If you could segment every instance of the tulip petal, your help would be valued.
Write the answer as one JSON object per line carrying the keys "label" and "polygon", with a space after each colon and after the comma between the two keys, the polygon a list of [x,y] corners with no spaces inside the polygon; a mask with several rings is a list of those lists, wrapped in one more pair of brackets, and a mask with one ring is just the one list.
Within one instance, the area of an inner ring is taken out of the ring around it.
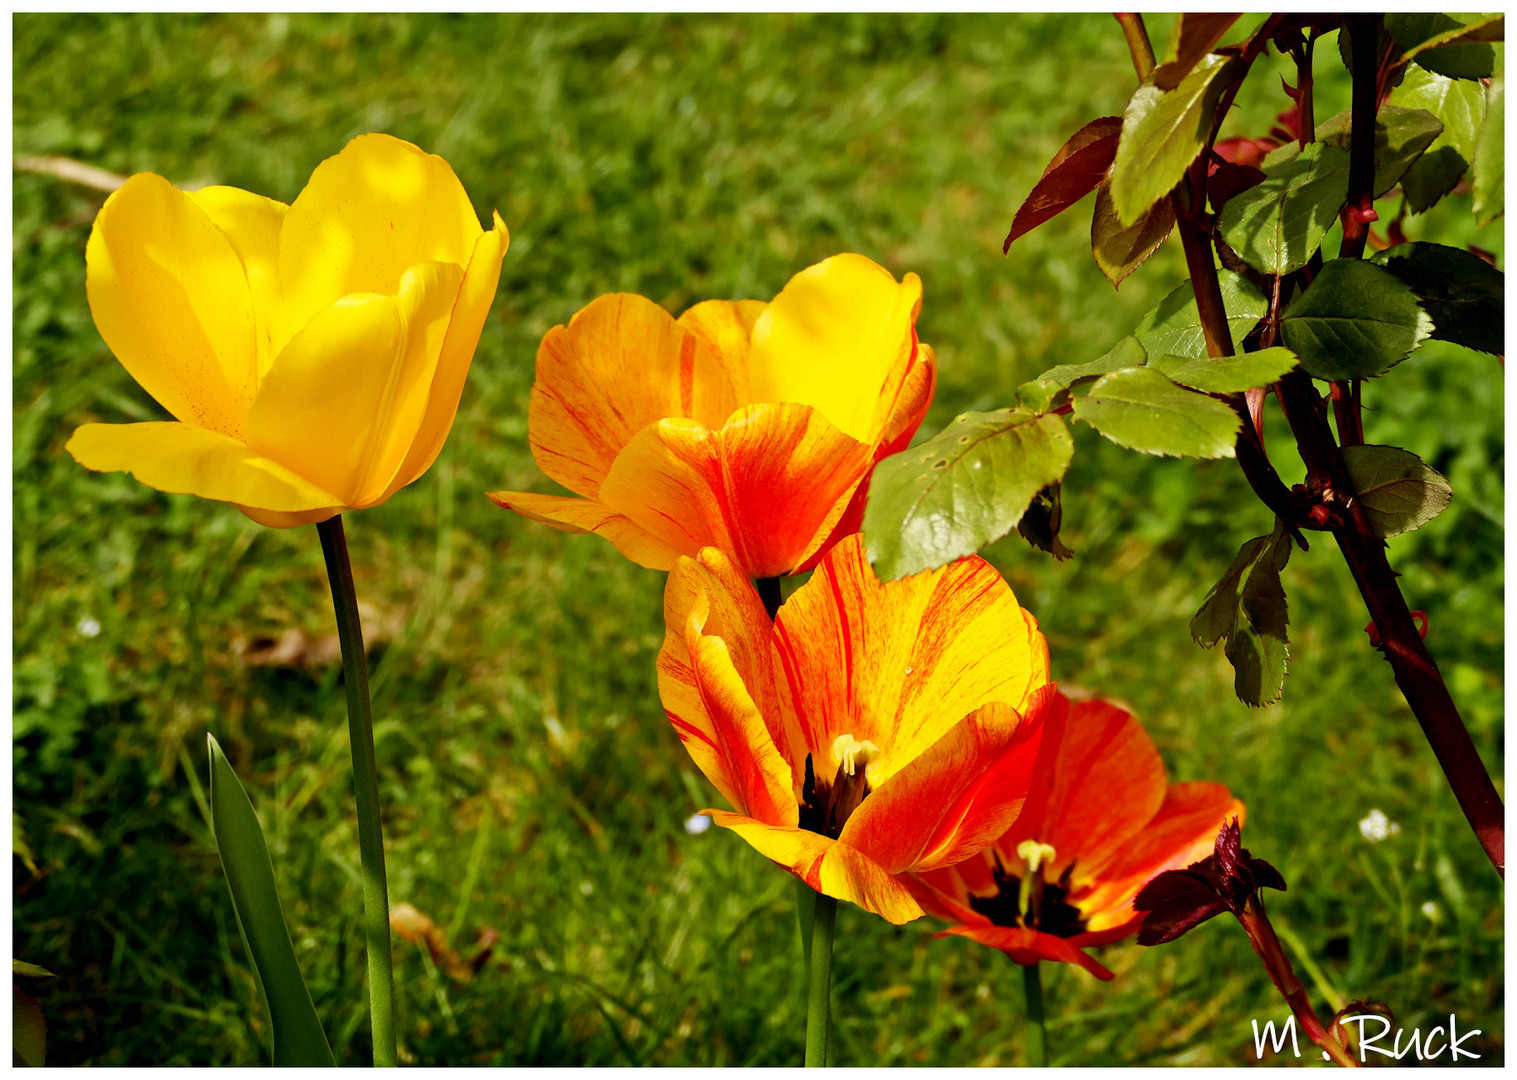
{"label": "tulip petal", "polygon": [[[680,325],[656,303],[634,294],[611,294],[598,297],[574,316],[568,326],[551,328],[540,345],[529,415],[529,440],[535,460],[545,473],[578,494],[596,498],[616,458],[640,430],[666,417],[690,417],[709,427],[722,423],[737,403],[724,368],[699,335]],[[693,556],[700,544],[680,549]]]}
{"label": "tulip petal", "polygon": [[778,615],[776,643],[789,693],[808,750],[821,762],[831,762],[833,740],[845,733],[881,749],[870,773],[877,787],[936,742],[963,717],[994,701],[1025,712],[1031,694],[1049,681],[1047,644],[1030,616],[1021,611],[1009,586],[988,563],[973,557],[899,581],[880,583],[867,561],[861,536],[839,541],[806,584],[792,594]]}
{"label": "tulip petal", "polygon": [[343,512],[347,508],[340,505],[331,506],[307,511],[287,512],[264,510],[236,503],[238,509],[258,524],[273,528],[293,528],[325,521]]}
{"label": "tulip petal", "polygon": [[712,545],[730,553],[745,576],[757,578],[787,575],[807,559],[845,509],[852,490],[870,466],[870,448],[841,433],[814,409],[794,404],[762,404],[739,408],[722,428],[713,431],[690,419],[665,419],[638,432],[617,457],[600,490],[600,500],[682,552],[691,553]]}
{"label": "tulip petal", "polygon": [[795,275],[754,324],[749,362],[749,393],[754,401],[795,402],[815,407],[843,432],[871,446],[877,443],[910,363],[916,359],[915,319],[921,303],[921,279],[909,272],[899,284],[887,270],[862,255],[845,254],[832,257]]}
{"label": "tulip petal", "polygon": [[935,937],[964,936],[1001,951],[1019,964],[1030,965],[1045,960],[1073,963],[1103,980],[1111,980],[1114,974],[1069,940],[1028,928],[1014,927],[1001,927],[987,922],[983,924],[966,924],[940,931]]}
{"label": "tulip petal", "polygon": [[482,234],[475,245],[448,324],[435,374],[431,381],[425,413],[416,436],[384,498],[422,475],[433,463],[440,452],[449,433],[480,336],[497,291],[503,257],[509,243],[509,233],[500,215],[495,213],[493,228]]}
{"label": "tulip petal", "polygon": [[371,505],[383,497],[419,427],[444,336],[463,273],[457,265],[430,263],[410,268],[402,278],[398,296],[364,294],[345,297],[313,317],[276,358],[248,415],[248,444],[339,495],[350,508]]}
{"label": "tulip petal", "polygon": [[697,304],[683,313],[678,320],[680,325],[698,334],[716,357],[728,375],[737,403],[752,403],[748,385],[749,351],[754,324],[767,306],[766,302],[751,300],[732,301],[724,300],[709,300]]}
{"label": "tulip petal", "polygon": [[507,491],[487,492],[489,498],[503,508],[512,510],[522,516],[562,531],[597,534],[611,542],[624,555],[639,565],[649,569],[671,570],[680,556],[680,551],[651,535],[629,519],[592,499]]}
{"label": "tulip petal", "polygon": [[239,441],[192,425],[170,422],[147,422],[123,425],[87,424],[77,429],[65,447],[82,466],[98,471],[129,471],[141,482],[162,491],[187,494],[282,512],[306,511],[340,505],[341,500],[280,464],[260,455]]}
{"label": "tulip petal", "polygon": [[134,176],[109,197],[97,216],[86,249],[87,295],[95,323],[106,343],[136,381],[167,410],[182,422],[236,439],[243,437],[243,421],[257,385],[255,323],[248,281],[233,244],[197,204],[162,177],[145,172]]}
{"label": "tulip petal", "polygon": [[261,379],[289,338],[290,332],[284,317],[282,290],[279,278],[279,247],[282,224],[289,208],[286,204],[233,187],[213,186],[185,194],[224,234],[241,261],[250,292],[255,330],[257,376]]}
{"label": "tulip petal", "polygon": [[418,264],[438,262],[465,267],[483,230],[461,183],[447,162],[406,142],[381,133],[354,137],[340,153],[320,163],[286,215],[281,237],[279,263],[290,330],[296,334],[313,317],[347,295],[366,293],[395,295],[405,272]]}
{"label": "tulip petal", "polygon": [[[1010,824],[1020,809],[1036,756],[1036,742],[1022,732],[1021,716],[1007,705],[987,704],[969,715],[867,796],[846,822],[839,838],[894,874],[960,860],[992,843]],[[996,765],[1010,754],[1009,769],[996,771],[1007,781],[981,801],[971,822],[964,821],[973,804],[959,802]],[[969,836],[956,837],[956,829],[967,824]],[[945,857],[962,851],[958,859]]]}
{"label": "tulip petal", "polygon": [[769,825],[738,814],[709,809],[703,811],[718,825],[736,832],[759,852],[794,873],[814,889],[828,896],[849,901],[898,925],[921,917],[922,909],[904,886],[870,859],[844,844],[819,834],[795,828]]}

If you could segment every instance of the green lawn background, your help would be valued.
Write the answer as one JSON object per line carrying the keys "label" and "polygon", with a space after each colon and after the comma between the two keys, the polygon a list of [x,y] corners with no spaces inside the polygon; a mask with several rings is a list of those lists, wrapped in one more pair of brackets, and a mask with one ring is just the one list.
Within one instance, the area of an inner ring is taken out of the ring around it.
{"label": "green lawn background", "polygon": [[[941,382],[924,434],[963,410],[1009,404],[1015,384],[1055,364],[1097,357],[1185,275],[1174,240],[1115,293],[1088,255],[1089,200],[1000,254],[1012,214],[1063,139],[1092,117],[1121,113],[1134,79],[1118,26],[1106,16],[14,16],[14,149],[293,199],[316,164],[359,132],[385,130],[449,159],[482,215],[498,207],[513,232],[499,290],[447,448],[425,478],[347,525],[369,638],[392,897],[432,916],[466,960],[487,927],[500,937],[473,981],[452,980],[414,946],[396,942],[402,1060],[427,1064],[798,1064],[805,1008],[791,879],[727,832],[686,833],[684,819],[719,799],[681,751],[656,698],[663,575],[634,567],[598,538],[559,534],[493,507],[485,489],[552,489],[527,452],[527,402],[540,335],[603,291],[635,290],[677,312],[704,297],[771,297],[796,270],[844,249],[924,279],[920,337],[937,348]],[[59,975],[27,986],[48,1011],[50,1064],[259,1064],[268,1034],[201,808],[207,728],[221,739],[264,820],[297,950],[339,1062],[368,1061],[355,829],[330,606],[315,530],[263,530],[232,509],[82,470],[61,448],[76,425],[162,416],[100,342],[84,299],[83,246],[101,195],[47,176],[15,172],[13,200],[14,800],[19,851],[13,862],[14,954]],[[1317,1004],[1374,996],[1423,1029],[1455,1012],[1486,1065],[1503,1061],[1502,893],[1383,662],[1366,644],[1364,606],[1325,537],[1287,568],[1293,658],[1284,704],[1252,711],[1234,700],[1226,659],[1191,643],[1185,624],[1241,543],[1271,526],[1234,465],[1132,456],[1075,424],[1077,455],[1065,485],[1065,539],[1079,555],[1060,565],[1013,537],[988,551],[1049,636],[1057,679],[1131,702],[1179,779],[1222,780],[1250,806],[1244,843],[1283,870],[1291,889],[1267,900]],[[1503,742],[1503,378],[1496,359],[1435,343],[1365,391],[1367,440],[1408,446],[1449,477],[1457,494],[1444,516],[1390,544],[1410,604],[1429,613],[1429,643],[1499,785]],[[1061,1064],[1245,1064],[1254,1060],[1250,1021],[1285,1014],[1238,928],[1219,918],[1171,947],[1106,947],[1109,985],[1063,966],[1045,972],[1053,1062]],[[934,940],[927,921],[898,928],[844,904],[835,963],[836,1060],[843,1064],[1023,1064],[1020,976],[1004,957],[963,940]],[[1406,223],[1409,235],[1503,251],[1501,223],[1476,232],[1466,195]],[[1262,134],[1285,105],[1273,56],[1250,81],[1223,133]],[[1347,86],[1330,39],[1318,47],[1318,117],[1347,106]],[[1283,424],[1271,421],[1268,444],[1288,484],[1302,477]],[[1400,833],[1372,846],[1356,823],[1378,807]],[[254,662],[299,634],[290,664]],[[1149,19],[1160,46],[1174,17]]]}

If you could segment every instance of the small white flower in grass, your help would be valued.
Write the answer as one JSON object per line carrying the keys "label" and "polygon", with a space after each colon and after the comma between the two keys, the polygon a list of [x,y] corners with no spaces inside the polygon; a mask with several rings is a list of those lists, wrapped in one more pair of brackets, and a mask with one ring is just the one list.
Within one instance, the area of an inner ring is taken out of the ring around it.
{"label": "small white flower in grass", "polygon": [[1361,834],[1365,840],[1371,843],[1378,843],[1400,833],[1401,829],[1398,823],[1389,820],[1387,816],[1377,808],[1372,810],[1358,823]]}
{"label": "small white flower in grass", "polygon": [[76,626],[77,631],[82,635],[88,638],[95,638],[101,633],[101,624],[93,617],[86,615],[81,618]]}
{"label": "small white flower in grass", "polygon": [[1423,903],[1420,908],[1421,913],[1432,922],[1436,925],[1442,920],[1442,915],[1441,910],[1435,901],[1430,900]]}
{"label": "small white flower in grass", "polygon": [[683,824],[686,832],[691,835],[699,835],[707,831],[712,826],[712,819],[702,814],[695,814],[685,820]]}

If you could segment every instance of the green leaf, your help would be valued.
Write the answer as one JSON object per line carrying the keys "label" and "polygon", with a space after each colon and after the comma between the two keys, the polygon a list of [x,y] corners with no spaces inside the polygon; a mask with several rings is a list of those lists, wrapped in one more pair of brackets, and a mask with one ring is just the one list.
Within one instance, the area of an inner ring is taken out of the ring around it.
{"label": "green leaf", "polygon": [[1123,126],[1111,177],[1112,195],[1117,214],[1123,223],[1136,223],[1153,204],[1170,193],[1208,142],[1220,96],[1242,68],[1238,57],[1206,56],[1202,57],[1175,89],[1166,91],[1153,84],[1154,73],[1137,88],[1123,114]]}
{"label": "green leaf", "polygon": [[13,958],[13,975],[37,978],[52,978],[56,977],[53,973],[37,965],[21,961]]}
{"label": "green leaf", "polygon": [[1443,124],[1443,130],[1426,151],[1407,171],[1400,183],[1413,213],[1422,213],[1449,192],[1463,175],[1475,153],[1476,142],[1485,110],[1485,89],[1477,82],[1448,78],[1412,65],[1407,68],[1402,84],[1391,93],[1387,103],[1398,107],[1426,109]]}
{"label": "green leaf", "polygon": [[46,1055],[46,1021],[43,1011],[38,1003],[18,988],[13,987],[13,1064],[31,1067],[41,1067],[45,1065]]}
{"label": "green leaf", "polygon": [[1175,383],[1208,393],[1235,393],[1271,384],[1297,365],[1297,357],[1286,348],[1275,347],[1268,349],[1227,358],[1198,360],[1193,358],[1167,355],[1154,358],[1148,366],[1161,372]]}
{"label": "green leaf", "polygon": [[333,1066],[333,1058],[298,964],[286,925],[265,840],[250,800],[214,737],[208,735],[210,762],[210,797],[214,832],[237,919],[267,1000],[273,1039],[274,1066]]}
{"label": "green leaf", "polygon": [[1432,331],[1432,323],[1410,288],[1383,267],[1353,259],[1337,259],[1326,263],[1309,288],[1288,307],[1281,320],[1280,340],[1300,358],[1301,367],[1316,378],[1330,380],[1379,376],[1404,359]]}
{"label": "green leaf", "polygon": [[1033,499],[1017,526],[1018,532],[1032,546],[1053,555],[1056,560],[1063,561],[1075,553],[1062,543],[1059,536],[1062,519],[1061,484],[1055,483],[1039,492]]}
{"label": "green leaf", "polygon": [[1232,457],[1241,418],[1224,402],[1177,385],[1158,371],[1147,367],[1121,370],[1102,377],[1092,387],[1088,395],[1074,401],[1074,417],[1091,425],[1112,441],[1129,449],[1159,455],[1209,458]]}
{"label": "green leaf", "polygon": [[1248,540],[1216,586],[1209,592],[1189,627],[1195,641],[1207,649],[1226,638],[1225,653],[1235,670],[1235,694],[1248,705],[1258,707],[1280,699],[1289,659],[1287,602],[1280,575],[1290,556],[1290,541],[1278,523],[1271,535]]}
{"label": "green leaf", "polygon": [[1349,154],[1343,148],[1314,142],[1284,165],[1266,171],[1266,180],[1230,198],[1217,219],[1223,238],[1250,266],[1267,274],[1279,275],[1304,267],[1332,226],[1347,199]]}
{"label": "green leaf", "polygon": [[1092,254],[1103,274],[1117,287],[1159,247],[1174,227],[1175,218],[1172,204],[1168,198],[1161,199],[1148,209],[1136,224],[1125,228],[1115,213],[1108,185],[1104,184],[1098,189],[1092,224]]}
{"label": "green leaf", "polygon": [[1505,28],[1502,14],[1387,13],[1384,24],[1402,50],[1404,59],[1413,59],[1425,69],[1445,76],[1471,80],[1491,77],[1496,67],[1496,50],[1487,42],[1500,40]]}
{"label": "green leaf", "polygon": [[1492,79],[1486,90],[1486,112],[1477,140],[1472,179],[1475,213],[1478,225],[1484,227],[1504,212],[1504,78],[1499,76]]}
{"label": "green leaf", "polygon": [[[1442,132],[1442,123],[1432,113],[1420,108],[1414,109],[1383,105],[1377,116],[1375,142],[1376,169],[1373,194],[1376,199],[1392,189]],[[1351,143],[1351,110],[1344,110],[1317,126],[1316,134],[1319,141],[1348,151]]]}
{"label": "green leaf", "polygon": [[[1133,335],[1149,356],[1168,354],[1204,359],[1208,354],[1199,314],[1191,284],[1187,281],[1169,294],[1141,319]],[[1217,273],[1234,347],[1268,311],[1268,304],[1262,292],[1243,276],[1224,270]]]}
{"label": "green leaf", "polygon": [[888,580],[936,567],[968,554],[1001,537],[1017,525],[1034,496],[1063,477],[1073,454],[1073,441],[1061,417],[1013,407],[994,412],[962,414],[933,438],[880,462],[873,473],[863,525],[870,558],[882,578]]}
{"label": "green leaf", "polygon": [[1387,269],[1412,290],[1433,323],[1432,339],[1448,341],[1491,354],[1504,354],[1504,274],[1466,250],[1425,242],[1402,243],[1375,254],[1370,261]]}
{"label": "green leaf", "polygon": [[1377,537],[1387,538],[1416,529],[1442,512],[1451,500],[1452,490],[1447,480],[1414,454],[1401,448],[1386,446],[1364,445],[1343,447],[1344,459],[1361,504]]}
{"label": "green leaf", "polygon": [[1023,404],[1037,411],[1046,411],[1061,391],[1091,381],[1111,372],[1125,368],[1142,366],[1147,360],[1147,354],[1134,336],[1128,335],[1120,340],[1112,349],[1096,360],[1081,364],[1058,365],[1018,388],[1018,395]]}

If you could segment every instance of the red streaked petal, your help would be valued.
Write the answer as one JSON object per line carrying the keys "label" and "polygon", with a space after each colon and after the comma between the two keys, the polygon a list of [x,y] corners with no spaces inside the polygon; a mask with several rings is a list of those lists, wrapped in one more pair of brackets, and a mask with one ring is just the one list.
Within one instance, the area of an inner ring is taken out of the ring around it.
{"label": "red streaked petal", "polygon": [[625,556],[644,568],[670,570],[681,553],[625,517],[594,500],[523,492],[499,491],[486,493],[489,498],[503,508],[512,510],[524,517],[563,531],[576,532],[592,532],[610,541]]}
{"label": "red streaked petal", "polygon": [[1102,980],[1111,980],[1114,974],[1069,940],[1031,929],[970,924],[964,924],[939,932],[935,937],[964,936],[1001,951],[1019,964],[1028,965],[1045,960],[1075,964]]}

